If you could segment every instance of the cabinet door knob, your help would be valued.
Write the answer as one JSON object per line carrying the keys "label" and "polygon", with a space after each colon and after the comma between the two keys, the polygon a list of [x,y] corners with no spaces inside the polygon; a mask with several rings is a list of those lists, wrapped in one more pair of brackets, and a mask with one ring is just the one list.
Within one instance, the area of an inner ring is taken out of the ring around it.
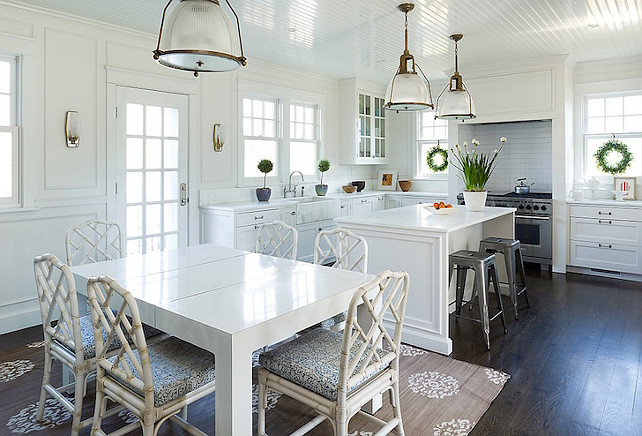
{"label": "cabinet door knob", "polygon": [[289,214],[294,215],[296,215],[296,213],[297,212],[293,211]]}

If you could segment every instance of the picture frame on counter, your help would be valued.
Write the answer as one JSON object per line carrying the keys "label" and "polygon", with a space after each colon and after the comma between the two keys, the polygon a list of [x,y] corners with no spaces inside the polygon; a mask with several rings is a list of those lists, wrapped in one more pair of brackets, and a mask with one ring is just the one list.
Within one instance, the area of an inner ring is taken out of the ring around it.
{"label": "picture frame on counter", "polygon": [[614,189],[616,192],[619,191],[624,193],[622,198],[625,200],[635,200],[635,193],[636,177],[614,177]]}
{"label": "picture frame on counter", "polygon": [[396,190],[397,182],[397,170],[382,170],[379,172],[378,185],[378,189],[381,190],[392,190],[392,191]]}

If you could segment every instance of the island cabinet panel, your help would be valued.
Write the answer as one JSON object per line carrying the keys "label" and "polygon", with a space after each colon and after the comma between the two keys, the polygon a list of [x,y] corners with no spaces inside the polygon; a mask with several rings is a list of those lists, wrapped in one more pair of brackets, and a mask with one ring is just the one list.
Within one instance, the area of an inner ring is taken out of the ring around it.
{"label": "island cabinet panel", "polygon": [[621,273],[642,274],[642,208],[636,207],[628,207],[622,204],[606,205],[602,204],[582,205],[573,204],[569,208],[570,237],[569,242],[569,265],[584,268],[588,268],[587,273],[609,275],[613,273]]}

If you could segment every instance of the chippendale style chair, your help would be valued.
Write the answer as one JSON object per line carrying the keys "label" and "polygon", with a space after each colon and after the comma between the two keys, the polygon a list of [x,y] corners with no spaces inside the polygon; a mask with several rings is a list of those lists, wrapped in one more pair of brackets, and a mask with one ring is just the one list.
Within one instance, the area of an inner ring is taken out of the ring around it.
{"label": "chippendale style chair", "polygon": [[297,256],[298,234],[297,230],[293,227],[279,220],[269,223],[261,224],[257,230],[256,248],[255,252],[268,255],[287,259],[296,260]]}
{"label": "chippendale style chair", "polygon": [[[408,273],[402,272],[383,271],[370,283],[358,289],[351,299],[344,332],[335,332],[325,329],[316,329],[260,355],[259,388],[258,435],[265,436],[265,410],[267,406],[267,390],[273,390],[289,396],[313,408],[319,415],[300,429],[298,434],[303,434],[328,418],[332,424],[336,436],[347,436],[349,419],[359,413],[382,427],[376,435],[384,435],[396,428],[397,433],[403,435],[399,390],[399,360],[401,335],[406,305],[409,280]],[[389,390],[394,417],[387,422],[361,411],[361,407],[375,396]],[[362,303],[369,313],[368,322],[357,320],[356,310]],[[395,321],[392,337],[383,324],[384,315]]]}
{"label": "chippendale style chair", "polygon": [[[361,236],[355,234],[349,230],[338,227],[334,229],[320,231],[315,239],[314,258],[314,263],[340,269],[362,272],[367,273],[367,264],[368,250],[367,241]],[[328,328],[337,331],[341,330],[345,324],[347,313],[343,312],[320,323],[320,327]]]}
{"label": "chippendale style chair", "polygon": [[73,227],[68,230],[65,239],[67,262],[69,266],[114,259],[121,258],[124,254],[123,250],[122,233],[119,225],[114,222],[110,222],[99,219],[94,219]]}
{"label": "chippendale style chair", "polygon": [[[141,425],[144,436],[156,435],[160,427],[168,418],[192,434],[205,434],[176,414],[188,405],[215,391],[214,355],[175,337],[169,337],[150,343],[146,341],[143,326],[135,298],[110,277],[89,278],[87,285],[88,298],[93,324],[97,360],[96,401],[91,435],[106,435],[101,426],[106,408],[107,399],[123,405],[137,417],[138,421],[116,430],[113,434],[123,435]],[[108,345],[115,337],[120,339],[116,355],[110,358]],[[111,306],[119,308],[114,311],[107,309]],[[124,339],[131,337],[132,345]]]}

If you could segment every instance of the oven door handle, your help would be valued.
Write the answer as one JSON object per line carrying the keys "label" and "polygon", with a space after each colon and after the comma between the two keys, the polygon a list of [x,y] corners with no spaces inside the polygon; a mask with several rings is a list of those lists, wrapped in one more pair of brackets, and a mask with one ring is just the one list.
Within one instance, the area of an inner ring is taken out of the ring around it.
{"label": "oven door handle", "polygon": [[515,218],[526,219],[538,220],[545,221],[550,221],[550,216],[529,216],[519,215],[515,215]]}

